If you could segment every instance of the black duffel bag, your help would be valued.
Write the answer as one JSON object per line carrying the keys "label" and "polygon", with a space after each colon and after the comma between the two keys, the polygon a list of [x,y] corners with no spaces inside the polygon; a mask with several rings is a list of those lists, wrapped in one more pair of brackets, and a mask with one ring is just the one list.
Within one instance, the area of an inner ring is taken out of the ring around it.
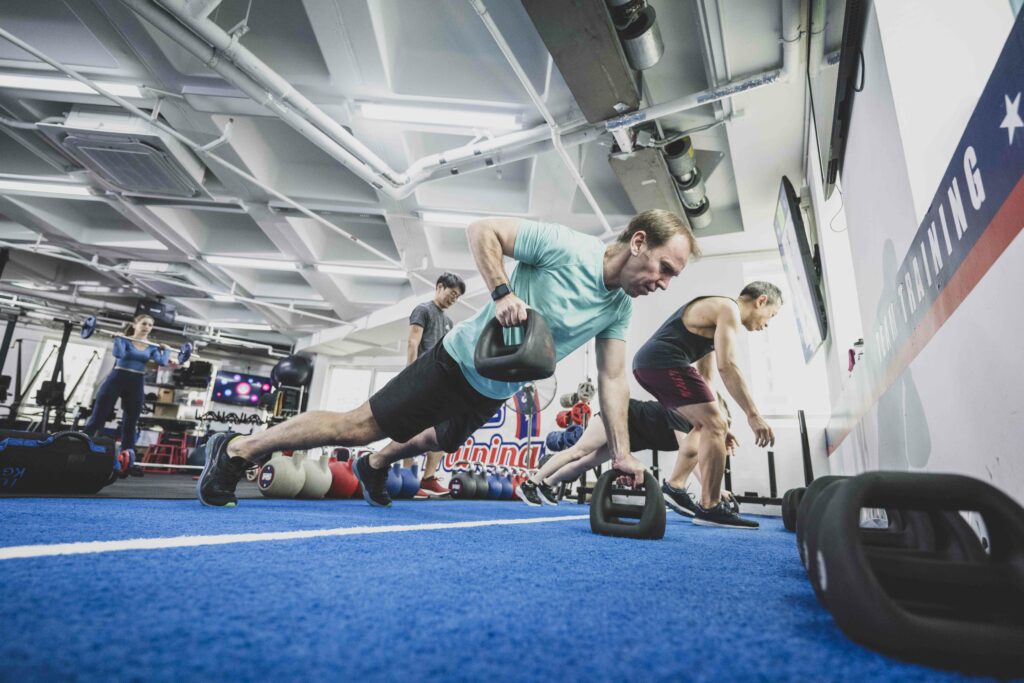
{"label": "black duffel bag", "polygon": [[91,438],[82,432],[64,431],[51,434],[31,432],[0,430],[0,493],[30,493],[89,494],[97,492],[116,478],[114,470],[116,457],[113,440],[103,438]]}

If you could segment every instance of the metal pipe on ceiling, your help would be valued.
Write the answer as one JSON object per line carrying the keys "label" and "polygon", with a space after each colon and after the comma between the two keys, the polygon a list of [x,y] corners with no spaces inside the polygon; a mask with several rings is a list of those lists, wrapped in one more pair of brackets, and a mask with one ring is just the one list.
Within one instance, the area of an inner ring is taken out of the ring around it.
{"label": "metal pipe on ceiling", "polygon": [[514,53],[481,0],[468,0],[477,13],[527,93],[534,105],[548,124],[548,132],[554,148],[582,193],[607,234],[611,234],[613,231],[607,219],[581,174],[564,148],[558,126],[554,118],[522,67]]}
{"label": "metal pipe on ceiling", "polygon": [[261,87],[274,95],[275,99],[299,112],[304,119],[311,122],[336,142],[350,150],[395,188],[408,182],[407,176],[394,170],[338,123],[301,94],[289,83],[239,42],[237,35],[230,35],[206,16],[190,13],[186,0],[155,0],[163,7],[216,50],[218,57],[222,56],[235,65]]}

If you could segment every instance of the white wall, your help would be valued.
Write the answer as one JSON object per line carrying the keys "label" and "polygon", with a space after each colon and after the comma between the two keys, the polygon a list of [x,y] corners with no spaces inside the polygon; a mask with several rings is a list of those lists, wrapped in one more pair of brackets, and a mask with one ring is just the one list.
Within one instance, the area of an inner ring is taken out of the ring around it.
{"label": "white wall", "polygon": [[1024,245],[1013,241],[975,288],[925,343],[908,344],[903,353],[914,358],[897,376],[885,378],[882,360],[885,353],[873,332],[879,328],[880,314],[899,286],[896,271],[915,242],[922,219],[932,208],[940,184],[1013,22],[1006,0],[964,3],[953,0],[878,0],[869,14],[864,49],[865,71],[864,90],[855,97],[843,176],[846,208],[867,349],[865,361],[834,403],[830,432],[833,471],[849,473],[878,468],[961,472],[987,480],[1024,501],[1024,464],[1007,454],[1015,452],[1024,436],[1024,393],[1017,378],[1024,374],[1019,348],[1024,325],[1014,311],[1013,294],[1024,288]]}

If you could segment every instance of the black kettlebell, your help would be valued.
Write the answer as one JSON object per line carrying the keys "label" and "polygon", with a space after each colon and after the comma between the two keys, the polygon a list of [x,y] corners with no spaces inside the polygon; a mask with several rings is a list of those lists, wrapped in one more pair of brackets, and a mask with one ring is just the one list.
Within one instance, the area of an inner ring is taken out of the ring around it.
{"label": "black kettlebell", "polygon": [[550,329],[542,316],[534,310],[528,309],[521,342],[517,345],[506,345],[503,336],[504,327],[493,317],[489,320],[476,344],[474,356],[474,365],[478,373],[485,378],[509,382],[522,382],[548,378],[554,374],[556,363],[555,345]]}
{"label": "black kettlebell", "polygon": [[[468,470],[464,469],[460,469],[454,473],[449,483],[449,487],[452,498],[462,500],[475,498],[477,485],[476,480]],[[468,462],[460,462],[455,465],[468,465]]]}
{"label": "black kettlebell", "polygon": [[476,468],[473,474],[476,484],[475,499],[487,499],[490,489],[488,478],[481,463],[477,463]]}

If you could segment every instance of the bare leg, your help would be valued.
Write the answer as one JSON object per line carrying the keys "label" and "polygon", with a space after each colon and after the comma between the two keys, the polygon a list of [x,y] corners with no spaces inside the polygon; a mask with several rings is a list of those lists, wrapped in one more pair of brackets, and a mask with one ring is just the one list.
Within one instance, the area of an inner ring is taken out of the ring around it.
{"label": "bare leg", "polygon": [[688,420],[701,434],[699,439],[697,460],[702,484],[700,506],[706,509],[716,506],[720,501],[721,485],[725,467],[727,424],[721,413],[717,402],[704,403],[681,406],[676,410]]}
{"label": "bare leg", "polygon": [[428,451],[435,451],[439,450],[435,429],[431,426],[405,443],[391,442],[379,451],[370,455],[369,460],[370,466],[375,469],[383,469],[402,459]]}
{"label": "bare leg", "polygon": [[443,455],[443,452],[435,450],[427,453],[423,473],[423,478],[429,478],[435,476],[437,468]]}
{"label": "bare leg", "polygon": [[611,460],[612,454],[606,445],[605,445],[592,452],[570,462],[553,474],[545,479],[545,483],[552,486],[566,481],[570,481],[575,479],[588,470]]}
{"label": "bare leg", "polygon": [[551,480],[555,483],[568,480],[560,476],[556,478],[552,477],[558,470],[572,462],[588,455],[608,443],[603,424],[603,419],[592,419],[578,441],[571,447],[551,457],[538,472],[530,477],[530,481],[537,484]]}
{"label": "bare leg", "polygon": [[306,449],[325,446],[361,446],[385,437],[370,410],[368,401],[350,412],[311,411],[299,415],[269,429],[249,436],[237,437],[228,442],[227,452],[230,457],[240,457],[255,464],[265,462],[274,452],[291,449]]}
{"label": "bare leg", "polygon": [[677,458],[671,475],[667,482],[673,487],[679,489],[685,488],[690,475],[694,470],[698,462],[699,445],[701,430],[694,429],[681,439],[678,438],[680,432],[676,432],[680,446]]}

